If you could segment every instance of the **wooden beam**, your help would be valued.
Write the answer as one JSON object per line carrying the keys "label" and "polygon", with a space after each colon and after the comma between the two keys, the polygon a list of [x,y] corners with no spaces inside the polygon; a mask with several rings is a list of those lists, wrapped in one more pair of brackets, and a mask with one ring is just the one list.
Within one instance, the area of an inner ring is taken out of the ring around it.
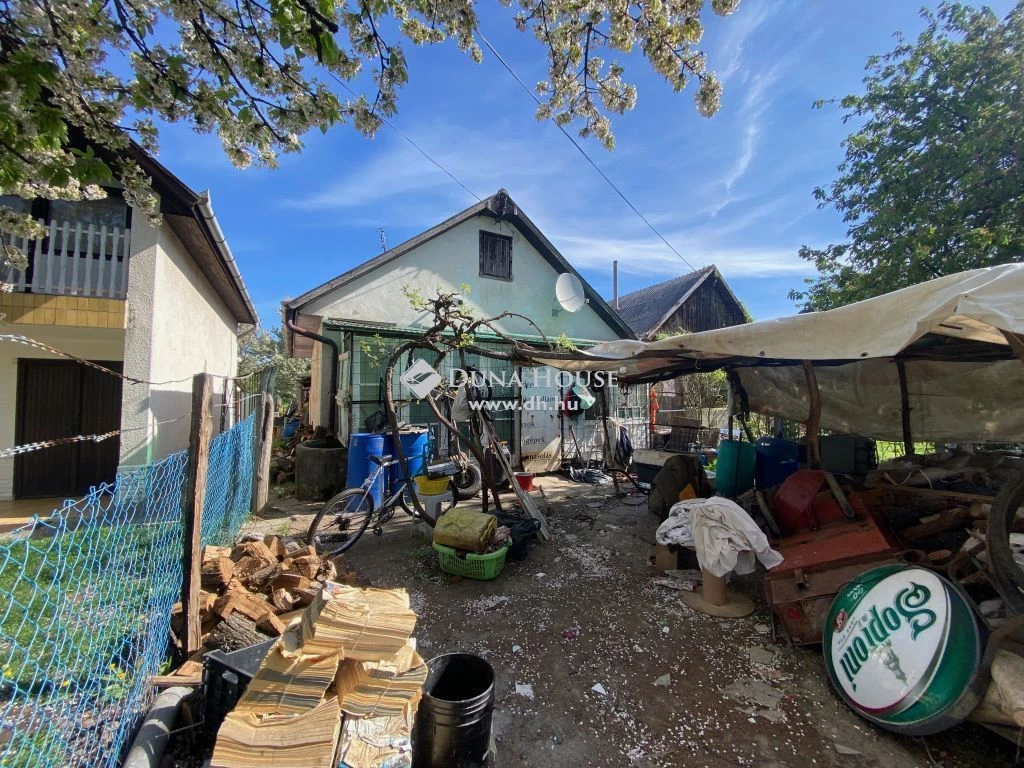
{"label": "wooden beam", "polygon": [[911,430],[910,409],[905,361],[899,358],[896,362],[899,383],[901,406],[901,419],[905,456],[909,457],[914,454],[914,449]]}
{"label": "wooden beam", "polygon": [[808,453],[808,462],[810,467],[816,469],[821,467],[819,436],[821,416],[821,398],[815,371],[811,361],[805,360],[801,363],[804,370],[808,396],[809,410],[806,425]]}
{"label": "wooden beam", "polygon": [[201,642],[200,598],[202,557],[200,536],[208,466],[211,423],[209,403],[212,390],[212,378],[208,373],[194,375],[189,446],[185,488],[182,499],[182,516],[184,524],[182,566],[183,579],[181,597],[184,624],[183,639],[185,655],[190,655],[199,649]]}
{"label": "wooden beam", "polygon": [[274,401],[271,395],[263,393],[258,411],[261,416],[257,424],[262,433],[255,456],[255,465],[253,475],[253,486],[251,504],[251,511],[254,515],[259,513],[266,504],[269,496],[269,486],[270,464],[272,455],[274,419]]}

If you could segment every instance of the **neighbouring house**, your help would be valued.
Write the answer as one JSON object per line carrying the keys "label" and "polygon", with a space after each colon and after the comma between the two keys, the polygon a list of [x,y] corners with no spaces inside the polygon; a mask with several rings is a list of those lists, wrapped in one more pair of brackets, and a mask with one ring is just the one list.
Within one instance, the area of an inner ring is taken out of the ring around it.
{"label": "neighbouring house", "polygon": [[[382,408],[382,351],[419,334],[432,323],[430,314],[412,308],[402,288],[418,289],[426,298],[440,290],[465,291],[464,300],[477,316],[494,316],[509,308],[532,319],[549,339],[563,334],[581,348],[602,341],[635,337],[630,329],[584,280],[587,304],[575,314],[562,309],[555,297],[555,281],[562,273],[579,274],[503,189],[495,194],[401,244],[282,305],[285,318],[306,331],[325,336],[339,346],[338,395],[332,402],[330,354],[323,344],[291,331],[286,336],[291,355],[311,358],[310,422],[328,428],[333,414],[336,434],[344,443],[350,434],[363,431],[366,419]],[[570,421],[558,407],[567,392],[553,368],[523,370],[507,362],[470,354],[467,364],[505,376],[509,386],[494,388],[492,399],[516,405],[493,413],[498,436],[507,443],[516,463],[521,463],[527,471],[556,471],[564,458],[573,458],[578,446],[583,458],[600,458],[600,421],[594,408]],[[645,435],[646,390],[624,398],[612,387],[609,413]],[[396,374],[393,391],[401,405],[400,418],[412,424],[428,425],[434,420],[428,407],[402,391]],[[503,318],[496,328],[519,342],[540,343],[536,330],[519,318]],[[501,350],[511,346],[498,336],[477,335],[478,345]],[[448,376],[459,361],[449,354],[442,372]]]}
{"label": "neighbouring house", "polygon": [[13,239],[28,259],[27,270],[0,267],[0,280],[12,286],[11,292],[0,294],[0,311],[4,316],[2,333],[23,336],[148,383],[131,383],[35,347],[8,340],[0,341],[0,393],[8,405],[0,416],[0,447],[121,429],[120,437],[53,447],[0,459],[0,498],[75,496],[115,477],[118,465],[150,463],[187,446],[192,375],[201,371],[217,375],[216,390],[223,398],[227,378],[236,374],[238,332],[257,323],[257,316],[206,193],[197,194],[156,161],[140,152],[139,160],[159,196],[163,223],[157,228],[127,205],[119,189],[109,189],[107,199],[75,202],[1,198],[5,205],[30,213],[47,227],[47,236],[37,240]]}
{"label": "neighbouring house", "polygon": [[[648,341],[682,333],[696,333],[746,323],[751,319],[714,264],[703,268],[615,298],[613,304],[618,314],[630,327],[639,339]],[[652,447],[688,452],[698,442],[704,445],[717,445],[724,395],[724,386],[719,373],[710,377],[677,378],[659,383],[651,387],[658,407],[653,426]]]}

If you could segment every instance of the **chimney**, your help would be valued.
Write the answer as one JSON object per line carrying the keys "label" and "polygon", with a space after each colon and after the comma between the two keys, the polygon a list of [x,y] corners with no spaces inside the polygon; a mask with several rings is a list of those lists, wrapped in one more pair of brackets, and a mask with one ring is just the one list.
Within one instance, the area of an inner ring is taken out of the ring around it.
{"label": "chimney", "polygon": [[617,312],[619,309],[618,279],[618,261],[613,259],[613,307]]}

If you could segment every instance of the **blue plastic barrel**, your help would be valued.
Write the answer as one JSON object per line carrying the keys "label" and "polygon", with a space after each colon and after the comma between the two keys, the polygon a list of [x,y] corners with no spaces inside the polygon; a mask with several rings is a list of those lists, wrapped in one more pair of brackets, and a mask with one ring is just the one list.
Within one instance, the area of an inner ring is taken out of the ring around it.
{"label": "blue plastic barrel", "polygon": [[761,437],[755,442],[756,458],[756,468],[755,475],[758,488],[767,489],[780,484],[799,468],[799,446],[796,442],[779,438],[767,437]]}
{"label": "blue plastic barrel", "polygon": [[[424,455],[428,442],[428,434],[427,430],[399,432],[399,439],[404,455],[407,460],[410,478],[421,472],[424,464]],[[403,473],[400,463],[396,463],[390,468],[391,476],[391,492],[396,492],[403,483]],[[397,453],[394,447],[394,437],[389,434],[388,439],[389,446],[387,451],[397,458]]]}
{"label": "blue plastic barrel", "polygon": [[[384,435],[371,433],[355,433],[350,436],[347,465],[346,488],[359,488],[367,478],[371,476],[378,466],[370,460],[370,456],[382,456],[384,449]],[[374,483],[371,489],[371,495],[375,508],[380,506],[382,500],[383,472]]]}
{"label": "blue plastic barrel", "polygon": [[716,490],[720,496],[733,497],[739,495],[753,487],[754,481],[756,452],[753,443],[730,440],[722,440],[718,446],[718,454],[716,468]]}

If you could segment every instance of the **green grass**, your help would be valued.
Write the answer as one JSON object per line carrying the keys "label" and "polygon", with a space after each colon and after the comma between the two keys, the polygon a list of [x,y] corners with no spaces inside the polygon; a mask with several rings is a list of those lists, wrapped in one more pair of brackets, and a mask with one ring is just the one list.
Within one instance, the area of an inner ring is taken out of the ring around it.
{"label": "green grass", "polygon": [[[34,723],[28,730],[17,729],[10,743],[0,747],[0,765],[68,765],[57,756],[98,748],[101,730],[116,725],[130,692],[145,684],[145,677],[154,672],[166,650],[166,623],[170,608],[180,590],[180,570],[174,570],[182,536],[179,524],[141,526],[124,523],[119,525],[84,525],[51,537],[0,541],[0,706],[10,700],[12,710],[29,717]],[[92,734],[81,729],[83,713],[118,712]],[[69,747],[75,737],[83,740]]]}

